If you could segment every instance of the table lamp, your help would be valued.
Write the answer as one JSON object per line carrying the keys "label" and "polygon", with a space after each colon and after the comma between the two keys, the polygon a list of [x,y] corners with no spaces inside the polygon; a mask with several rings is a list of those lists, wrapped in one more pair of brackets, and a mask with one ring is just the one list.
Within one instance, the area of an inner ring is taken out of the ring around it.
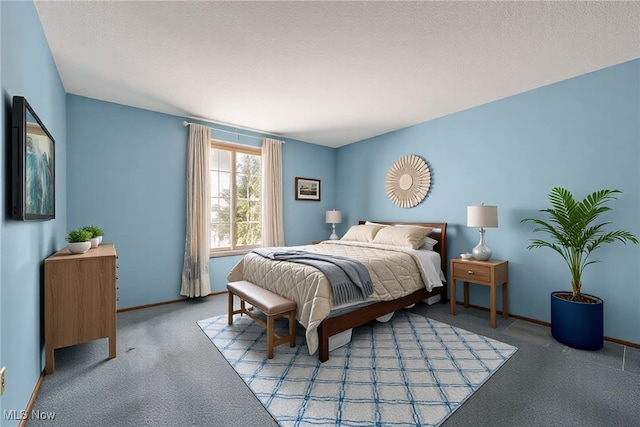
{"label": "table lamp", "polygon": [[329,238],[331,240],[337,240],[340,238],[339,237],[336,233],[335,228],[335,224],[341,223],[342,219],[342,216],[341,211],[335,210],[329,210],[331,211],[326,211],[326,223],[332,224],[332,233]]}
{"label": "table lamp", "polygon": [[497,206],[483,205],[469,206],[467,208],[467,227],[479,227],[480,237],[480,242],[472,251],[473,257],[478,260],[489,260],[492,254],[491,249],[486,245],[484,236],[485,232],[484,227],[498,227]]}

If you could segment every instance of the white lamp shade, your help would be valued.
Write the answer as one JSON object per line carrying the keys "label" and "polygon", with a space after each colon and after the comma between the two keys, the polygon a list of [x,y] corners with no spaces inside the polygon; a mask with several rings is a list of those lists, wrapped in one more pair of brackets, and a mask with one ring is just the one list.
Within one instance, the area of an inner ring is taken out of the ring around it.
{"label": "white lamp shade", "polygon": [[342,216],[341,211],[335,210],[329,210],[331,211],[326,211],[326,223],[335,224],[341,223],[342,219]]}
{"label": "white lamp shade", "polygon": [[467,227],[498,227],[497,206],[483,205],[477,206],[467,206]]}

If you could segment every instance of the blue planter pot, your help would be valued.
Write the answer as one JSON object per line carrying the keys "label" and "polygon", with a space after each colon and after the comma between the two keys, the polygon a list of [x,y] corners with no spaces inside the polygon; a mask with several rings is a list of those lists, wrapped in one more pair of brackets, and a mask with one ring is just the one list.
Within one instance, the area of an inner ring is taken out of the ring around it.
{"label": "blue planter pot", "polygon": [[575,302],[558,297],[557,294],[565,294],[568,292],[553,292],[551,295],[551,328],[552,336],[558,341],[568,346],[579,349],[588,350],[597,350],[603,347],[604,339],[603,301],[599,298],[591,295],[582,294],[594,298],[600,302],[594,304]]}

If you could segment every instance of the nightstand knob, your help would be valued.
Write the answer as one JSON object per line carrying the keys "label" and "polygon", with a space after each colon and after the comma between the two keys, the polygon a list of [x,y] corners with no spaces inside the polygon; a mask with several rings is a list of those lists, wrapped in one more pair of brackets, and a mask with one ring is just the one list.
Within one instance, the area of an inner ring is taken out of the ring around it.
{"label": "nightstand knob", "polygon": [[472,275],[475,273],[471,270],[469,270],[468,269],[467,274]]}

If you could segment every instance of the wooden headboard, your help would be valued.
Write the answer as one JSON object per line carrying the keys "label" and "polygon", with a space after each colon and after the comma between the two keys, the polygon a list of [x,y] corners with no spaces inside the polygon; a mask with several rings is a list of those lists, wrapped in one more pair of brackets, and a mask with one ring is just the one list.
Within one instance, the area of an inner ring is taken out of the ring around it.
{"label": "wooden headboard", "polygon": [[433,228],[433,230],[429,236],[439,242],[434,246],[434,250],[440,254],[441,260],[441,269],[445,276],[448,277],[447,270],[448,261],[447,256],[447,245],[446,236],[447,222],[389,222],[387,221],[361,220],[357,223],[361,225],[368,221],[386,225],[413,225]]}

